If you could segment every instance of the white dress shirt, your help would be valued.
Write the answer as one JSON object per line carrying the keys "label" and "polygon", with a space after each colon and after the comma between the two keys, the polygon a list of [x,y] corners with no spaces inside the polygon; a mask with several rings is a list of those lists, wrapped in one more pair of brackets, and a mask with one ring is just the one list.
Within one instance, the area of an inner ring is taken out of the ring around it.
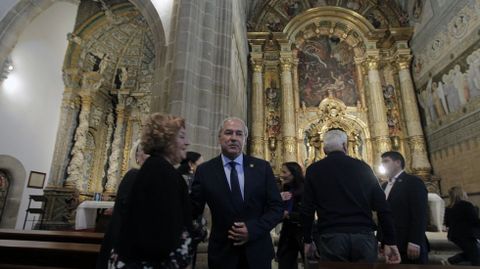
{"label": "white dress shirt", "polygon": [[395,185],[396,180],[400,174],[404,172],[404,170],[401,170],[400,172],[395,175],[395,176],[388,180],[387,187],[386,185],[385,191],[386,199],[388,199],[390,192],[393,187],[394,183]]}

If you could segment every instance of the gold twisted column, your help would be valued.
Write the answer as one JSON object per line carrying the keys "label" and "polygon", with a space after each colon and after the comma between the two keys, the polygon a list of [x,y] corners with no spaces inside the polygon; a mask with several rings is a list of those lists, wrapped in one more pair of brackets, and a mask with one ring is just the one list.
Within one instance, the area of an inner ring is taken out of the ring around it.
{"label": "gold twisted column", "polygon": [[74,139],[74,145],[72,149],[72,157],[68,166],[67,171],[68,176],[65,182],[64,186],[68,188],[76,188],[83,192],[83,183],[84,177],[83,173],[84,157],[85,145],[86,147],[89,124],[89,120],[92,102],[92,98],[88,90],[82,90],[79,94],[81,98],[81,110],[79,116],[79,123],[76,129]]}
{"label": "gold twisted column", "polygon": [[374,143],[374,151],[373,158],[374,164],[380,162],[381,156],[382,153],[391,149],[387,122],[386,111],[378,68],[378,56],[369,56],[366,61],[366,66],[368,70],[369,88],[369,113],[372,132],[372,140]]}
{"label": "gold twisted column", "polygon": [[410,147],[411,163],[411,168],[415,174],[428,176],[431,170],[431,166],[428,159],[426,150],[425,141],[421,125],[412,78],[409,69],[411,59],[411,55],[399,55],[396,59],[398,67],[403,105],[408,137],[408,143]]}
{"label": "gold twisted column", "polygon": [[291,55],[288,57],[281,57],[280,61],[282,73],[281,72],[282,95],[282,126],[283,148],[283,154],[284,152],[283,160],[286,162],[296,161],[295,125],[295,116],[294,95],[293,90],[292,75],[291,71],[292,67],[292,60]]}
{"label": "gold twisted column", "polygon": [[121,94],[118,94],[118,103],[116,107],[116,113],[117,117],[115,126],[113,142],[112,143],[112,152],[109,159],[109,167],[107,173],[107,182],[105,188],[105,193],[109,195],[113,195],[116,193],[118,184],[121,176],[120,174],[122,159],[121,161],[123,147],[124,133],[125,111],[125,101],[126,97]]}
{"label": "gold twisted column", "polygon": [[258,55],[251,55],[256,56],[251,62],[253,68],[252,107],[252,128],[250,137],[251,145],[251,154],[256,157],[260,158],[264,158],[264,140],[263,136],[264,132],[264,106],[263,83],[263,67],[262,54],[257,52]]}

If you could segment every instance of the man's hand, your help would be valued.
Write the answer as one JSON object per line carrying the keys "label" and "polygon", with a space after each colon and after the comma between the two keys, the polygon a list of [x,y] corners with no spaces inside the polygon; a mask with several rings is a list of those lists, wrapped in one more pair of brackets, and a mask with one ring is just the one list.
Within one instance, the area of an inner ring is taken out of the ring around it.
{"label": "man's hand", "polygon": [[407,248],[407,257],[412,260],[415,260],[419,258],[420,254],[420,246],[416,244],[409,242]]}
{"label": "man's hand", "polygon": [[306,258],[312,260],[316,258],[316,254],[315,256],[316,250],[316,246],[312,243],[305,243],[304,246],[304,253]]}
{"label": "man's hand", "polygon": [[229,232],[228,238],[234,241],[234,246],[237,246],[245,244],[248,240],[248,231],[247,227],[244,222],[235,222],[232,226]]}
{"label": "man's hand", "polygon": [[383,254],[384,252],[385,259],[387,264],[399,264],[401,261],[401,257],[398,249],[396,245],[384,245]]}
{"label": "man's hand", "polygon": [[286,201],[291,199],[292,197],[292,193],[290,192],[281,192],[280,194],[283,201]]}

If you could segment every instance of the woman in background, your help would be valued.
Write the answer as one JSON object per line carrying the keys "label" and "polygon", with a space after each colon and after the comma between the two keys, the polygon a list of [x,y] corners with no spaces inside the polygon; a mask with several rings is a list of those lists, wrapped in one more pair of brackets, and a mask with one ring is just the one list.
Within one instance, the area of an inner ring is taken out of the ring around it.
{"label": "woman in background", "polygon": [[[196,169],[204,160],[201,154],[193,151],[187,152],[186,158],[182,161],[177,169],[182,175],[188,187],[189,193],[190,193]],[[193,253],[192,262],[192,269],[196,269],[195,268],[197,253],[197,248],[198,244],[206,239],[208,233],[207,228],[207,223],[206,219],[202,216],[197,219],[193,220],[192,243],[192,249]]]}
{"label": "woman in background", "polygon": [[304,253],[303,234],[302,227],[300,223],[300,211],[302,198],[304,190],[304,176],[301,166],[295,162],[287,162],[282,164],[282,167],[280,176],[282,180],[282,189],[281,196],[285,206],[284,209],[284,217],[281,230],[277,253],[277,258],[279,266],[278,269],[288,269],[297,268],[298,264],[297,258],[299,252],[304,260]]}
{"label": "woman in background", "polygon": [[449,196],[450,202],[448,206],[445,210],[445,225],[448,230],[448,239],[457,245],[463,252],[448,258],[448,262],[451,264],[456,264],[461,262],[468,261],[474,266],[480,265],[480,221],[478,217],[478,208],[468,201],[467,202],[468,196],[460,186],[454,186],[449,191]]}
{"label": "woman in background", "polygon": [[187,151],[186,158],[181,162],[179,167],[177,169],[182,175],[186,182],[190,193],[190,191],[194,176],[195,171],[198,165],[199,165],[204,162],[202,155],[199,153],[191,151]]}
{"label": "woman in background", "polygon": [[105,233],[97,260],[96,269],[103,269],[107,268],[108,262],[112,249],[116,248],[115,245],[117,244],[120,235],[122,219],[125,217],[125,213],[128,202],[128,197],[130,193],[132,185],[140,168],[149,155],[144,153],[139,140],[136,140],[131,149],[130,154],[129,165],[130,169],[124,176],[119,185],[116,196],[113,211],[105,212],[106,216],[109,212],[112,216],[108,228]]}
{"label": "woman in background", "polygon": [[112,255],[110,262],[112,268],[124,268],[128,269],[137,268],[187,268],[191,261],[191,243],[190,232],[192,228],[191,210],[187,187],[181,175],[174,167],[185,158],[189,143],[186,135],[184,118],[157,113],[148,116],[142,131],[142,145],[144,152],[151,155],[141,167],[133,184],[127,208],[126,217],[122,223],[118,251],[118,256]]}

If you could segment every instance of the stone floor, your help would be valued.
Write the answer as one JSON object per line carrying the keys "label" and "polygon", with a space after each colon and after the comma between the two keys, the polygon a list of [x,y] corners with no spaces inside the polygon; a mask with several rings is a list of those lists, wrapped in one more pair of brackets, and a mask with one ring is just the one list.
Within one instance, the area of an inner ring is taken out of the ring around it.
{"label": "stone floor", "polygon": [[[459,252],[458,248],[452,243],[447,240],[446,233],[440,232],[427,232],[427,236],[429,240],[431,246],[431,250],[429,254],[429,264],[442,264],[442,260],[444,260],[458,252]],[[197,258],[196,269],[208,269],[207,260],[207,244],[203,244],[199,246],[199,252]],[[272,269],[277,269],[278,265],[274,260],[272,263]],[[304,269],[303,264],[299,263],[299,269]]]}

